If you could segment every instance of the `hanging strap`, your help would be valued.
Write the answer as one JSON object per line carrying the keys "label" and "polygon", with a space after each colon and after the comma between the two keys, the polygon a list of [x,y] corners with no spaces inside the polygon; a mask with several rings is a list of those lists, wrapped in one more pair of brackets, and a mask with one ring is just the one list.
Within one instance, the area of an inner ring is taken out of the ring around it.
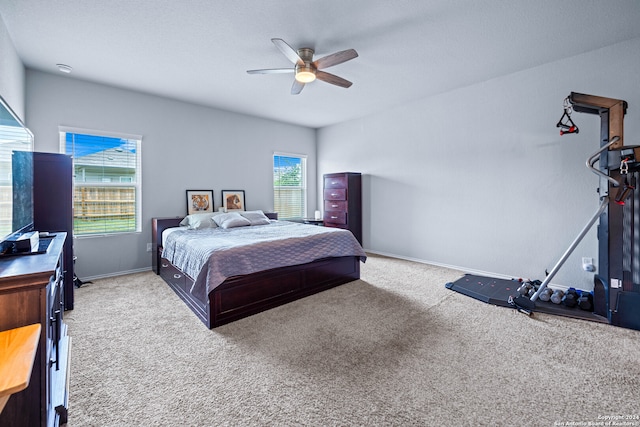
{"label": "hanging strap", "polygon": [[571,117],[572,110],[571,103],[568,96],[564,101],[564,112],[556,126],[560,128],[560,135],[568,134],[573,133],[579,133],[579,129],[572,120]]}

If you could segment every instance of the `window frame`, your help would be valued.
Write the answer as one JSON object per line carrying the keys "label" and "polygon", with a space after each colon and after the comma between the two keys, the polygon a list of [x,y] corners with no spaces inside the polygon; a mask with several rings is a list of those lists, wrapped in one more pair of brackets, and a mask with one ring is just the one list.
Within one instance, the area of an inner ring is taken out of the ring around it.
{"label": "window frame", "polygon": [[74,238],[86,238],[116,236],[120,236],[128,234],[138,234],[142,232],[142,145],[143,137],[140,135],[117,132],[103,131],[91,129],[63,126],[59,126],[59,147],[60,153],[64,154],[71,155],[73,164],[73,190],[75,195],[76,186],[75,173],[75,162],[72,154],[66,152],[66,134],[70,133],[75,134],[81,134],[100,137],[114,138],[132,140],[136,141],[136,181],[129,183],[119,181],[115,182],[108,182],[82,183],[81,187],[129,187],[134,189],[135,199],[135,230],[88,233],[77,234],[75,231],[75,213],[74,216]]}
{"label": "window frame", "polygon": [[[304,154],[286,152],[274,151],[271,159],[272,171],[275,167],[275,163],[276,157],[288,157],[300,159],[301,167],[301,178],[302,182],[300,187],[295,187],[300,189],[303,196],[302,198],[301,217],[288,217],[282,216],[280,212],[277,212],[279,219],[301,219],[307,217],[308,201],[308,169],[307,164],[308,156]],[[277,211],[276,204],[276,195],[275,176],[274,174],[272,183],[273,193],[273,201],[274,211]],[[285,187],[277,187],[281,189]]]}

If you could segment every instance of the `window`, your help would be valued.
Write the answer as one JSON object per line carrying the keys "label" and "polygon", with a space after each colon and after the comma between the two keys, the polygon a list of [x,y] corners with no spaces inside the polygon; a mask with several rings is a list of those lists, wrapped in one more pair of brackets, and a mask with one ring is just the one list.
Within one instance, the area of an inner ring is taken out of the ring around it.
{"label": "window", "polygon": [[141,231],[140,219],[141,215],[141,137],[137,136],[111,134],[82,130],[61,128],[60,133],[61,152],[72,156],[74,172],[74,235],[79,236],[85,235],[110,234]]}
{"label": "window", "polygon": [[16,183],[14,181],[12,161],[15,152],[25,151],[30,152],[33,148],[33,136],[30,131],[26,128],[9,107],[5,105],[0,96],[0,240],[28,222],[26,216],[17,222],[14,213],[20,211],[19,207],[14,210],[13,202],[14,200],[13,187]]}
{"label": "window", "polygon": [[276,153],[273,157],[274,187],[274,210],[278,213],[278,217],[282,219],[303,218],[306,212],[306,199],[307,195],[306,186],[306,157],[302,156],[288,155]]}

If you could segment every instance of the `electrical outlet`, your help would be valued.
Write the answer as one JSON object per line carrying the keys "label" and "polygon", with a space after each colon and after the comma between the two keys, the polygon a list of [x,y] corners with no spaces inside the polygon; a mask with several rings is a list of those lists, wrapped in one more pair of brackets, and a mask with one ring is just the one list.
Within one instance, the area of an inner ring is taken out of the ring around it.
{"label": "electrical outlet", "polygon": [[152,243],[147,243],[147,252],[151,252],[152,250]]}
{"label": "electrical outlet", "polygon": [[595,268],[593,264],[593,258],[589,257],[583,257],[582,260],[582,267],[584,271],[590,272],[594,272]]}

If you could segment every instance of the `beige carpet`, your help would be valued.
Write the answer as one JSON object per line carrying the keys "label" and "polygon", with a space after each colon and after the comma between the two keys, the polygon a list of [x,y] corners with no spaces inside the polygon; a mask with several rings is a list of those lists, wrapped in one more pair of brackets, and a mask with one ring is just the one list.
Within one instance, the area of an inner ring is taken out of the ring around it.
{"label": "beige carpet", "polygon": [[452,270],[372,255],[362,267],[362,279],[213,330],[207,329],[156,275],[150,272],[96,281],[76,290],[75,310],[65,313],[73,341],[68,426],[451,426],[503,425],[516,426],[592,425],[614,415],[640,426],[640,332],[602,324],[542,314],[530,318],[511,309],[492,306],[446,289],[445,283],[459,278],[462,273]]}

